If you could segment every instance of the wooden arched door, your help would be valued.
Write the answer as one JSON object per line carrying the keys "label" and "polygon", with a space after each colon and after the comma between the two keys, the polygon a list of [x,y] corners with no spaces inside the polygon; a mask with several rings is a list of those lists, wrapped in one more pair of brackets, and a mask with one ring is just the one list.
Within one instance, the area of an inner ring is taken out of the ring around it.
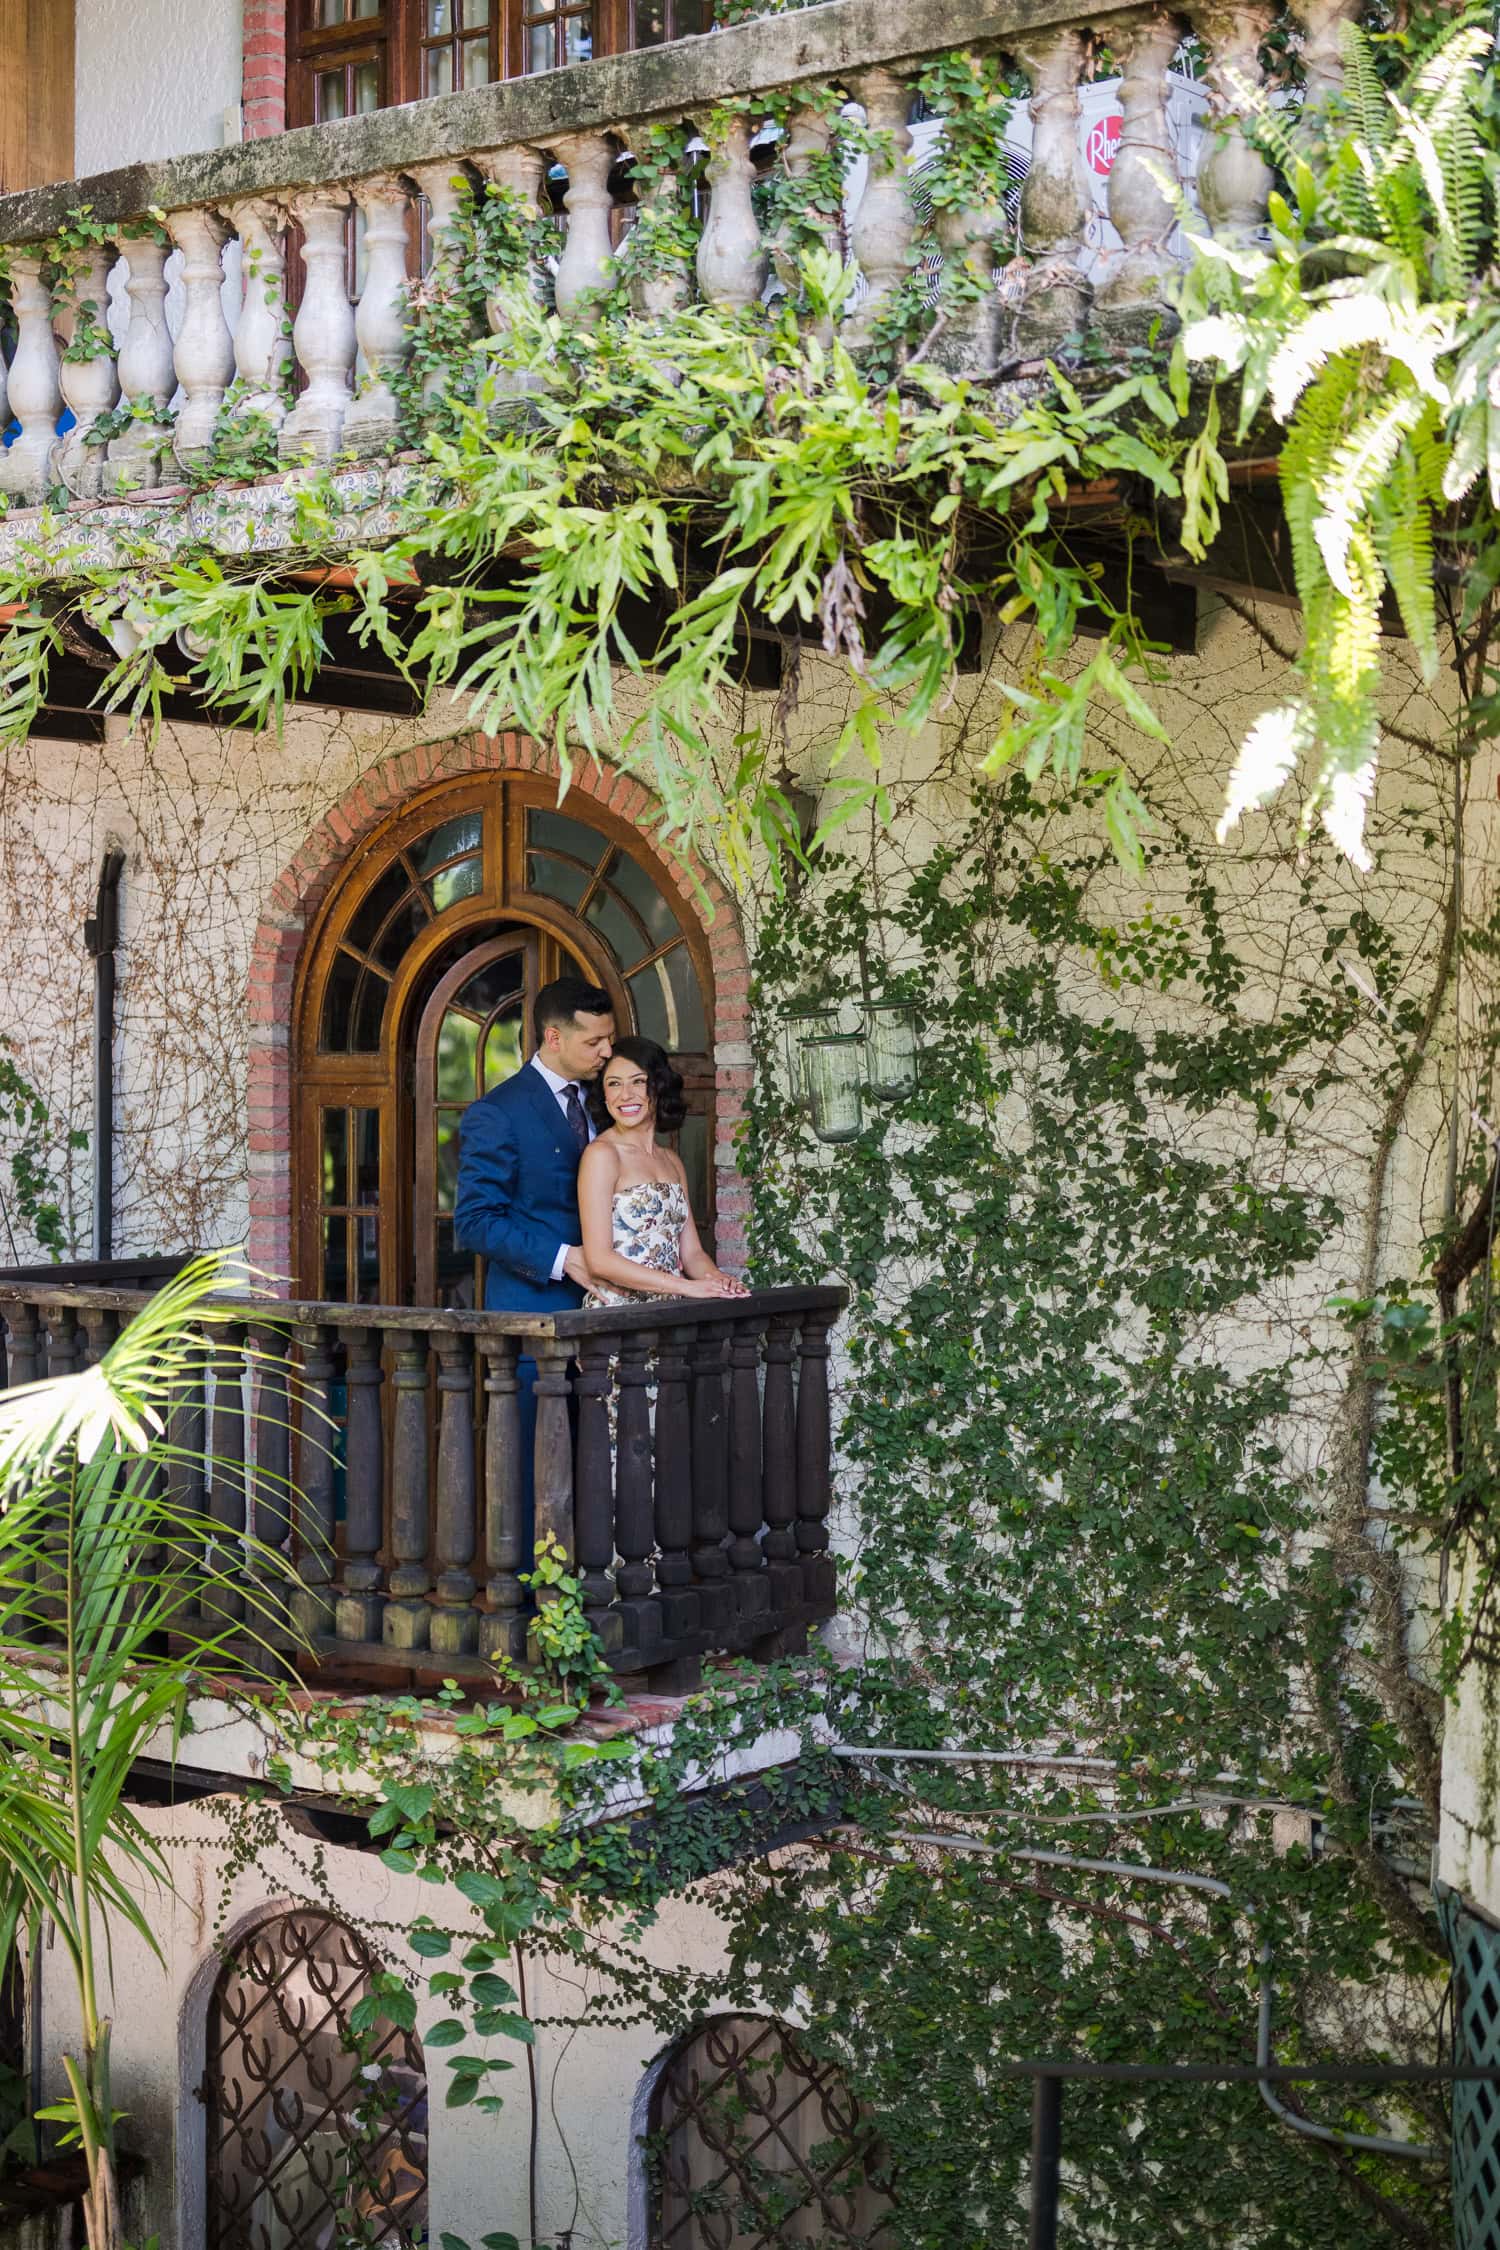
{"label": "wooden arched door", "polygon": [[700,1223],[712,1236],[713,982],[707,946],[650,846],[631,826],[574,799],[561,810],[548,783],[486,774],[424,790],[362,845],[325,903],[303,954],[293,1009],[296,1294],[333,1303],[466,1304],[476,1302],[477,1263],[456,1248],[452,1217],[461,1112],[533,1052],[535,993],[558,974],[579,973],[610,991],[619,1027],[657,1039],[683,1073],[690,1112],[679,1141]]}

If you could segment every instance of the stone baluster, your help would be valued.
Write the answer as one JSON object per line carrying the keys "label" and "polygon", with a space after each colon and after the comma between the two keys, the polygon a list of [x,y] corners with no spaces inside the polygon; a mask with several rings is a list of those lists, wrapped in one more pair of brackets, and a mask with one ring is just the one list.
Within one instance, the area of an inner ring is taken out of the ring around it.
{"label": "stone baluster", "polygon": [[9,397],[9,379],[10,367],[2,344],[0,344],[0,429],[8,427],[11,416]]}
{"label": "stone baluster", "polygon": [[1198,201],[1216,239],[1231,247],[1250,247],[1263,237],[1273,172],[1247,138],[1243,119],[1250,93],[1264,83],[1260,52],[1275,16],[1269,0],[1200,0],[1191,17],[1205,50],[1204,82],[1209,108],[1197,177]]}
{"label": "stone baluster", "polygon": [[62,396],[75,418],[75,426],[57,442],[53,471],[75,497],[98,499],[104,489],[106,441],[91,441],[90,433],[100,417],[111,412],[120,398],[115,349],[108,327],[108,281],[116,257],[112,244],[94,244],[78,254],[66,285],[65,342],[59,370]]}
{"label": "stone baluster", "polygon": [[949,290],[939,320],[919,356],[956,376],[982,379],[995,374],[1001,355],[1006,314],[995,285],[996,245],[1004,224],[1004,210],[998,202],[971,209],[949,205],[936,214],[934,228],[943,251]]}
{"label": "stone baluster", "polygon": [[778,1621],[800,1615],[804,1599],[802,1573],[795,1530],[797,1512],[795,1403],[793,1368],[798,1321],[796,1315],[774,1315],[768,1324],[762,1409],[762,1510],[766,1528],[764,1545],[773,1614]]}
{"label": "stone baluster", "polygon": [[564,200],[568,221],[566,238],[555,278],[555,300],[558,313],[572,327],[593,327],[601,316],[601,297],[610,285],[613,263],[610,223],[613,200],[609,183],[614,154],[611,142],[602,134],[591,133],[564,137],[553,144],[553,154],[567,171],[568,185]]}
{"label": "stone baluster", "polygon": [[227,1322],[216,1329],[217,1347],[213,1364],[213,1394],[209,1433],[209,1511],[219,1530],[214,1556],[214,1585],[204,1612],[213,1614],[221,1628],[244,1615],[244,1537],[246,1529],[246,1452],[244,1382],[244,1327]]}
{"label": "stone baluster", "polygon": [[[515,146],[479,155],[473,160],[485,178],[501,191],[516,224],[524,227],[533,224],[540,206],[545,167],[540,153],[526,146]],[[543,379],[529,370],[493,362],[487,383],[494,399],[528,396],[543,387]],[[490,334],[503,338],[512,333],[512,322],[503,295],[492,293],[485,304]],[[528,261],[523,287],[540,299],[540,277],[535,261]]]}
{"label": "stone baluster", "polygon": [[648,1394],[648,1360],[656,1340],[649,1332],[633,1331],[622,1336],[617,1373],[614,1539],[619,1558],[615,1579],[623,1645],[630,1650],[633,1668],[645,1668],[657,1660],[662,1634],[660,1602],[652,1597],[654,1539],[651,1430]]}
{"label": "stone baluster", "polygon": [[292,347],[286,324],[284,248],[285,213],[275,201],[254,197],[224,207],[223,216],[234,229],[241,244],[242,301],[234,333],[235,391],[232,410],[237,419],[260,418],[278,432],[287,410],[290,391]]}
{"label": "stone baluster", "polygon": [[[534,1463],[535,1535],[538,1548],[547,1539],[559,1547],[570,1569],[576,1560],[572,1443],[569,1413],[571,1387],[568,1370],[572,1347],[569,1343],[538,1337],[533,1348],[537,1368]],[[547,1589],[538,1589],[538,1600],[547,1595]]]}
{"label": "stone baluster", "polygon": [[1311,132],[1321,131],[1321,114],[1330,100],[1343,90],[1342,34],[1345,24],[1356,21],[1363,11],[1363,0],[1299,0],[1295,11],[1303,26],[1301,49],[1304,79],[1304,94],[1301,125]]}
{"label": "stone baluster", "polygon": [[767,1321],[740,1316],[733,1329],[730,1342],[728,1461],[728,1557],[737,1622],[748,1631],[765,1630],[770,1602],[770,1583],[761,1544],[763,1481],[761,1406],[759,1375],[761,1344],[767,1330]]}
{"label": "stone baluster", "polygon": [[392,1558],[383,1623],[383,1640],[388,1647],[412,1650],[427,1647],[431,1613],[428,1603],[429,1486],[428,1347],[425,1334],[397,1331],[387,1338],[395,1357],[392,1428],[390,1553]]}
{"label": "stone baluster", "polygon": [[282,460],[329,464],[340,449],[345,419],[351,402],[356,344],[355,318],[347,283],[347,225],[350,209],[349,193],[338,187],[319,187],[296,194],[289,207],[303,234],[304,290],[291,335],[297,361],[306,379],[305,388],[283,423],[277,445]]}
{"label": "stone baluster", "polygon": [[54,333],[51,286],[43,278],[45,260],[40,252],[16,251],[10,257],[11,298],[19,335],[9,373],[8,395],[10,412],[20,423],[20,432],[0,457],[0,492],[29,506],[42,502],[51,481],[51,463],[62,404],[59,349]]}
{"label": "stone baluster", "polygon": [[340,1332],[344,1343],[346,1400],[344,1553],[334,1611],[334,1631],[339,1640],[369,1642],[380,1638],[382,1570],[378,1559],[384,1531],[384,1438],[381,1396],[384,1374],[382,1362],[383,1336],[378,1329],[346,1328]]}
{"label": "stone baluster", "polygon": [[182,468],[210,453],[220,410],[235,370],[234,344],[223,307],[223,251],[231,233],[224,220],[208,208],[173,213],[167,220],[167,231],[180,253],[185,305],[174,351],[175,373],[183,395],[176,421],[172,448]]}
{"label": "stone baluster", "polygon": [[660,1329],[655,1445],[655,1528],[658,1551],[657,1571],[663,1643],[668,1654],[695,1656],[700,1617],[698,1596],[692,1585],[692,1566],[689,1552],[693,1525],[691,1432],[687,1357],[694,1335],[694,1326],[673,1323]]}
{"label": "stone baluster", "polygon": [[614,1589],[611,1573],[615,1549],[610,1413],[613,1378],[612,1363],[620,1342],[619,1336],[607,1334],[584,1337],[577,1346],[578,1372],[574,1387],[578,1407],[574,1486],[574,1523],[582,1602],[590,1625],[608,1651],[617,1653],[622,1642],[620,1613],[613,1607]]}
{"label": "stone baluster", "polygon": [[[427,202],[428,262],[421,286],[423,297],[432,302],[444,299],[452,287],[458,259],[454,227],[468,192],[466,179],[457,160],[447,160],[411,167],[407,175]],[[443,369],[435,367],[422,380],[423,397],[441,396],[444,386]]]}
{"label": "stone baluster", "polygon": [[384,173],[355,184],[354,199],[365,216],[365,278],[353,324],[366,369],[343,423],[343,443],[355,456],[366,457],[395,446],[399,437],[400,411],[391,379],[399,375],[410,349],[406,327],[407,191],[400,177]]}
{"label": "stone baluster", "polygon": [[801,1326],[796,1421],[797,1489],[797,1546],[802,1559],[804,1595],[814,1615],[832,1615],[835,1596],[835,1571],[828,1549],[828,1516],[831,1503],[831,1429],[828,1376],[830,1312],[805,1315]]}
{"label": "stone baluster", "polygon": [[488,1658],[522,1659],[526,1653],[525,1591],[518,1576],[528,1563],[525,1543],[520,1398],[517,1371],[518,1350],[515,1338],[484,1336],[479,1344],[485,1360],[484,1386],[487,1402],[484,1446],[486,1609],[480,1625],[480,1652]]}
{"label": "stone baluster", "polygon": [[844,342],[853,350],[875,343],[878,326],[908,276],[917,220],[910,194],[909,157],[912,143],[908,123],[912,95],[905,81],[885,69],[872,69],[856,76],[851,88],[863,107],[871,140],[866,185],[851,227],[851,250],[865,281],[865,293],[843,321]]}
{"label": "stone baluster", "polygon": [[1154,323],[1163,319],[1175,327],[1176,315],[1165,310],[1166,280],[1174,270],[1167,243],[1176,222],[1175,208],[1162,182],[1175,178],[1175,164],[1166,126],[1166,72],[1180,37],[1176,19],[1162,11],[1151,9],[1111,23],[1110,39],[1122,58],[1122,129],[1108,180],[1108,210],[1123,247],[1108,264],[1107,277],[1095,289],[1094,310],[1115,335],[1143,341]]}
{"label": "stone baluster", "polygon": [[335,1330],[322,1324],[299,1326],[295,1334],[301,1357],[299,1392],[298,1471],[294,1493],[294,1522],[298,1585],[290,1606],[301,1630],[312,1640],[332,1633],[334,1625],[334,1522],[337,1430],[333,1409],[333,1385],[336,1377]]}
{"label": "stone baluster", "polygon": [[1027,268],[1014,334],[1015,348],[1022,357],[1050,354],[1069,335],[1081,331],[1087,319],[1092,290],[1079,269],[1092,196],[1078,141],[1079,83],[1085,52],[1083,32],[1064,25],[1016,35],[1010,42],[1031,83],[1032,152],[1020,203],[1021,235]]}
{"label": "stone baluster", "polygon": [[747,311],[762,299],[770,269],[769,253],[762,241],[750,191],[757,173],[750,155],[750,122],[743,115],[729,115],[713,132],[706,172],[711,192],[709,213],[699,239],[696,262],[699,289],[706,303],[733,314]]}
{"label": "stone baluster", "polygon": [[[821,109],[807,108],[795,111],[788,121],[778,161],[799,192],[795,210],[788,210],[779,223],[768,248],[777,287],[797,301],[803,294],[798,260],[809,247],[807,231],[811,225],[821,238],[821,247],[835,249],[842,257],[840,184],[836,168],[829,166],[833,129],[831,117]],[[811,326],[811,333],[826,347],[833,339],[832,321],[824,314]]]}
{"label": "stone baluster", "polygon": [[108,447],[108,479],[118,489],[153,489],[161,483],[163,458],[170,450],[169,406],[176,384],[172,341],[167,324],[165,267],[171,245],[150,235],[126,236],[120,244],[127,271],[126,289],[130,307],[127,330],[117,358],[122,402],[132,410],[132,421]]}
{"label": "stone baluster", "polygon": [[665,163],[649,177],[637,174],[638,230],[646,247],[664,237],[661,253],[630,263],[629,295],[633,312],[643,320],[667,320],[691,303],[693,294],[692,269],[669,230],[684,209],[686,200],[680,156],[670,163]]}
{"label": "stone baluster", "polygon": [[723,1374],[728,1336],[718,1323],[701,1327],[692,1356],[692,1565],[699,1598],[701,1628],[710,1644],[725,1645],[733,1624],[733,1596],[729,1585],[727,1416]]}
{"label": "stone baluster", "polygon": [[468,1336],[435,1331],[431,1340],[439,1362],[437,1386],[439,1416],[435,1521],[437,1574],[430,1632],[430,1647],[445,1654],[469,1653],[477,1643],[478,1621],[473,1605],[476,1583],[472,1567],[477,1548],[474,1418],[474,1352]]}

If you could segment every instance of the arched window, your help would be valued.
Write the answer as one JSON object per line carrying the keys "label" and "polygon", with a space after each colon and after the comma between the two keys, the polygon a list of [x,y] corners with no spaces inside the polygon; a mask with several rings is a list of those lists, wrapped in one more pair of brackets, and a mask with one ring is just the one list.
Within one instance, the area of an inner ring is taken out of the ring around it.
{"label": "arched window", "polygon": [[894,2250],[890,2185],[879,2136],[833,2066],[814,2060],[785,2026],[771,2019],[733,2015],[708,2022],[686,2040],[664,2067],[653,2091],[646,2152],[651,2186],[651,2250],[787,2250],[816,2243],[818,2250]]}
{"label": "arched window", "polygon": [[297,1909],[256,1926],[231,1950],[215,1985],[208,2018],[206,2077],[208,2184],[206,2250],[332,2250],[348,2240],[414,2247],[425,2238],[427,2187],[427,2089],[421,2046],[415,2035],[381,2022],[357,2041],[351,2030],[355,2007],[369,1994],[379,1965],[353,1930],[326,1913]]}
{"label": "arched window", "polygon": [[689,1113],[678,1142],[700,1226],[712,1233],[713,1141],[712,973],[707,945],[663,868],[633,828],[575,799],[562,812],[548,783],[481,775],[426,790],[362,846],[322,909],[301,966],[296,1004],[298,1293],[321,1301],[432,1305],[478,1303],[476,1263],[455,1247],[452,1216],[462,1110],[529,1058],[537,989],[562,973],[582,973],[611,992],[618,1026],[659,1041],[684,1076]]}

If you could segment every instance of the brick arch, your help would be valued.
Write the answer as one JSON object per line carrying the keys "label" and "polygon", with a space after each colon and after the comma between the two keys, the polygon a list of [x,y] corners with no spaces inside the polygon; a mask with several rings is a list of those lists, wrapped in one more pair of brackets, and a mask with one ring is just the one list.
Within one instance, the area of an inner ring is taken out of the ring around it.
{"label": "brick arch", "polygon": [[[249,1260],[283,1287],[292,1270],[292,1061],[290,1035],[293,992],[302,947],[320,908],[363,840],[416,793],[439,781],[490,771],[558,777],[557,756],[523,735],[474,733],[395,754],[364,773],[318,824],[272,887],[253,944],[248,983]],[[713,966],[718,1255],[730,1269],[743,1266],[748,1196],[737,1167],[734,1140],[750,1083],[749,962],[733,903],[716,878],[696,858],[668,852],[653,840],[652,848],[675,886],[685,914],[703,931]],[[654,800],[642,785],[616,769],[583,764],[573,775],[568,798],[582,810],[592,803],[631,823],[653,810]]]}

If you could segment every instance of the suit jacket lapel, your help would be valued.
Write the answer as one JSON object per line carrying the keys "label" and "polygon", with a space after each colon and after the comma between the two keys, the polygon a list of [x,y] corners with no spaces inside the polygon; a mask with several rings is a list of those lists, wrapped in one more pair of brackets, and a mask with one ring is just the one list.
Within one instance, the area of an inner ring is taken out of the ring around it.
{"label": "suit jacket lapel", "polygon": [[571,1169],[575,1171],[581,1154],[551,1088],[529,1060],[522,1068],[519,1076],[536,1110],[540,1122],[545,1126],[559,1154],[569,1161]]}

